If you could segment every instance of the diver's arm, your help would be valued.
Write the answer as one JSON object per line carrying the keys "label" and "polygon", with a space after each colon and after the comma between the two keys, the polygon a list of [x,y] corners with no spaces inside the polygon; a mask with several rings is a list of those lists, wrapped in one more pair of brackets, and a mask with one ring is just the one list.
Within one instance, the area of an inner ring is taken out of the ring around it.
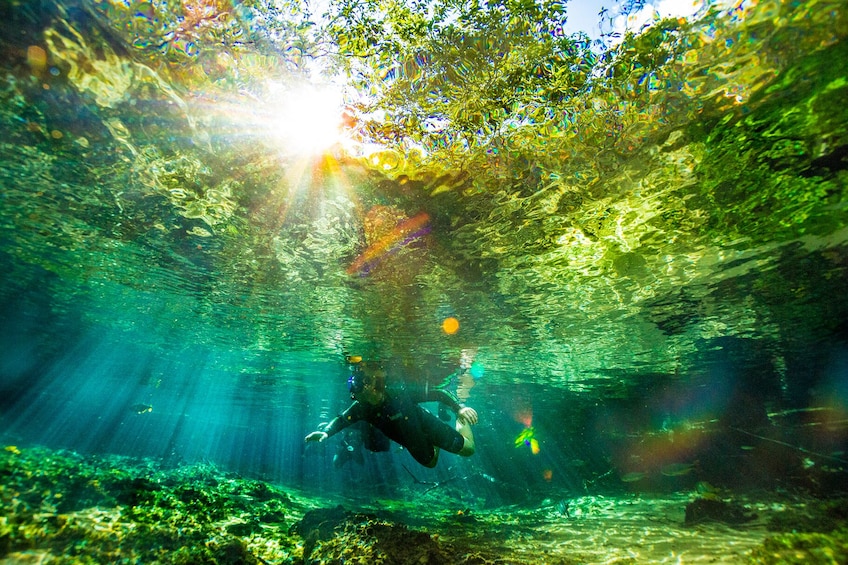
{"label": "diver's arm", "polygon": [[447,406],[457,414],[464,406],[454,394],[442,388],[430,387],[426,391],[425,397],[427,401],[436,401]]}
{"label": "diver's arm", "polygon": [[428,388],[426,391],[427,400],[433,401],[437,401],[451,408],[456,414],[458,420],[462,420],[472,425],[477,423],[478,417],[476,410],[465,405],[460,402],[457,397],[450,392],[442,388]]}
{"label": "diver's arm", "polygon": [[361,419],[361,412],[358,401],[354,403],[346,409],[343,413],[336,417],[327,424],[322,426],[319,430],[312,432],[305,437],[305,442],[316,441],[321,442]]}

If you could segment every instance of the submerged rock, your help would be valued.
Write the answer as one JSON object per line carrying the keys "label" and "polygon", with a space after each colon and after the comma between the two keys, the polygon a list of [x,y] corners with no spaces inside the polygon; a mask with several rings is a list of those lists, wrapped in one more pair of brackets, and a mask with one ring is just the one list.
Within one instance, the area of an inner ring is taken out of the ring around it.
{"label": "submerged rock", "polygon": [[331,537],[336,528],[345,523],[352,515],[352,514],[344,509],[340,504],[335,507],[314,509],[306,512],[301,520],[295,523],[290,529],[290,533],[298,534],[305,538],[313,536],[319,539],[327,539]]}
{"label": "submerged rock", "polygon": [[426,532],[410,530],[406,526],[370,519],[359,522],[347,524],[344,531],[331,539],[318,544],[308,557],[304,554],[304,564],[333,563],[347,563],[351,562],[370,563],[413,564],[426,563],[434,565],[456,563],[451,559],[450,551],[444,549],[441,544]]}
{"label": "submerged rock", "polygon": [[431,565],[444,565],[462,563],[466,565],[480,565],[493,562],[497,556],[480,554],[442,542],[436,536],[423,531],[410,529],[404,525],[379,520],[375,518],[358,515],[344,525],[344,529],[331,539],[318,543],[307,557],[304,551],[304,565],[311,565],[337,563],[382,563],[396,565],[416,565],[424,563]]}
{"label": "submerged rock", "polygon": [[685,512],[685,525],[689,526],[708,521],[715,521],[730,524],[742,524],[756,519],[756,514],[748,513],[745,508],[737,504],[713,498],[698,498],[686,505]]}
{"label": "submerged rock", "polygon": [[[440,539],[439,535],[380,518],[374,515],[348,512],[341,506],[313,510],[306,513],[301,521],[292,528],[292,532],[304,536],[303,565],[318,565],[350,563],[398,565],[418,565],[424,563],[431,565],[482,565],[499,561],[500,556],[496,552],[478,547],[473,549],[459,542],[446,542]],[[509,561],[515,565],[522,565],[522,561]]]}

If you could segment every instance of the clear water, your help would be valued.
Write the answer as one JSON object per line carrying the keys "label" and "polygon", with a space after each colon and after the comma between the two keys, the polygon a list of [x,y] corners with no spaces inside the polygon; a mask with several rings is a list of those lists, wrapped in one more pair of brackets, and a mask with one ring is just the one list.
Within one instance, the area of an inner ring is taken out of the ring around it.
{"label": "clear water", "polygon": [[[544,512],[559,500],[590,496],[627,497],[646,492],[678,499],[704,482],[722,489],[780,489],[824,496],[844,491],[848,411],[846,140],[848,85],[845,5],[836,1],[740,3],[650,29],[623,42],[551,44],[492,19],[490,34],[442,35],[429,55],[386,68],[392,50],[342,64],[325,53],[354,54],[357,29],[329,40],[291,22],[309,16],[295,7],[270,2],[65,2],[8,2],[1,8],[0,195],[0,433],[6,445],[147,458],[169,466],[204,463],[324,497],[328,505],[360,494],[408,503],[417,481],[463,485],[445,496],[463,507],[492,510],[514,504]],[[422,469],[399,447],[333,468],[338,439],[305,447],[303,437],[348,404],[346,354],[382,359],[394,380],[437,383],[471,362],[472,372],[449,386],[481,414],[474,457],[444,455],[436,469]],[[349,105],[348,142],[320,151],[302,152],[316,116],[287,140],[277,135],[300,117],[277,113],[322,63]],[[537,44],[557,55],[537,69],[529,64]]]}

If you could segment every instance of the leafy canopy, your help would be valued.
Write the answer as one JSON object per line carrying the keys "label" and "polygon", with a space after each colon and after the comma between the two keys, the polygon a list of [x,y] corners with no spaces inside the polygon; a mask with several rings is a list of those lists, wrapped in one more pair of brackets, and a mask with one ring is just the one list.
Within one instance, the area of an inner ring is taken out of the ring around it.
{"label": "leafy canopy", "polygon": [[562,31],[566,18],[566,1],[511,0],[491,2],[464,0],[429,2],[419,0],[343,0],[332,3],[327,14],[329,39],[338,47],[339,64],[363,98],[356,103],[361,114],[375,118],[366,123],[368,137],[391,144],[419,145],[431,149],[460,144],[465,147],[492,142],[509,125],[540,117],[550,106],[586,90],[596,58],[587,36],[569,37]]}

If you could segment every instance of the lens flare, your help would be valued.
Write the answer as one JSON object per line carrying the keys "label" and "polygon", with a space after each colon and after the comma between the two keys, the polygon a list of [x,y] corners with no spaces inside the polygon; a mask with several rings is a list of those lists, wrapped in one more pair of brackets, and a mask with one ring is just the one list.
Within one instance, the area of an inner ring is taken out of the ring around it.
{"label": "lens flare", "polygon": [[32,70],[33,73],[37,74],[43,72],[47,66],[48,57],[46,52],[42,47],[35,45],[30,45],[27,49],[26,54],[27,58],[27,62]]}
{"label": "lens flare", "polygon": [[515,447],[519,447],[526,446],[530,448],[533,455],[537,455],[540,451],[540,445],[538,439],[535,437],[536,433],[535,428],[531,426],[532,427],[525,428],[516,438],[514,442]]}
{"label": "lens flare", "polygon": [[273,114],[267,124],[270,134],[281,141],[287,149],[293,153],[308,155],[320,154],[343,140],[342,122],[343,106],[340,94],[333,89],[310,86],[302,86],[276,92]]}
{"label": "lens flare", "polygon": [[532,408],[526,408],[522,409],[515,413],[514,417],[516,421],[524,425],[525,428],[529,428],[532,426],[533,418],[533,413]]}
{"label": "lens flare", "polygon": [[361,276],[366,276],[386,257],[395,253],[405,246],[423,237],[430,232],[429,215],[423,212],[415,216],[401,221],[390,231],[372,243],[348,266],[347,271],[349,275],[359,274]]}
{"label": "lens flare", "polygon": [[538,455],[540,452],[540,446],[538,440],[534,438],[533,438],[531,439],[530,440],[529,445],[531,449],[531,453],[534,455]]}
{"label": "lens flare", "polygon": [[459,329],[459,321],[454,317],[447,317],[442,323],[442,329],[446,334],[451,335],[455,334]]}

